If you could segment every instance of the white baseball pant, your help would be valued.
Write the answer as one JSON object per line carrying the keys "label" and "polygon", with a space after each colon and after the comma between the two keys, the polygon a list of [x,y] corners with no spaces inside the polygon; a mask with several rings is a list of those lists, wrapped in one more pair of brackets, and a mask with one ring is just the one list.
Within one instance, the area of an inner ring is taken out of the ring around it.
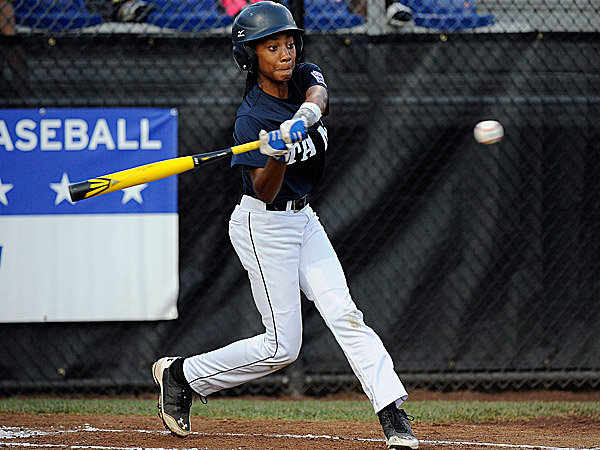
{"label": "white baseball pant", "polygon": [[185,359],[184,374],[193,389],[203,396],[264,376],[284,367],[297,359],[301,348],[302,324],[300,288],[315,305],[343,351],[376,412],[395,401],[398,407],[407,397],[407,393],[394,370],[393,363],[378,335],[364,323],[362,314],[351,298],[344,274],[336,254],[316,214],[309,205],[300,211],[267,211],[264,202],[244,195],[232,214],[229,225],[230,239],[249,277],[253,296],[265,329],[265,333],[235,342],[222,348]]}

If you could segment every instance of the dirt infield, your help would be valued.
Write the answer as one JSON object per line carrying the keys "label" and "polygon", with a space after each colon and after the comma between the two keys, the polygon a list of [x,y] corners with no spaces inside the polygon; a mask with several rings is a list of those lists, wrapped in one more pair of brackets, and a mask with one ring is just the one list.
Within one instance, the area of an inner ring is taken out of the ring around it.
{"label": "dirt infield", "polygon": [[[17,448],[30,449],[41,448],[102,449],[106,450],[131,449],[276,450],[385,450],[380,427],[375,420],[371,422],[307,422],[274,420],[206,419],[192,417],[193,433],[185,439],[176,438],[165,431],[158,417],[131,416],[28,415],[0,415],[0,448]],[[600,422],[574,417],[563,419],[540,419],[518,422],[485,424],[469,423],[454,423],[436,424],[413,422],[413,428],[421,443],[420,449],[482,449],[486,448],[523,449],[589,449],[600,450]],[[577,400],[598,401],[600,393],[575,398],[571,395],[559,393],[551,397],[544,392],[524,398],[521,394],[505,395],[501,399],[510,401],[537,400]],[[415,393],[412,397],[416,400],[450,398],[455,399],[499,400],[498,396],[491,394],[439,394]]]}
{"label": "dirt infield", "polygon": [[[0,448],[28,448],[129,449],[135,448],[154,449],[261,450],[383,450],[385,447],[379,425],[374,422],[303,422],[206,419],[194,418],[193,425],[194,432],[185,439],[179,439],[166,432],[158,418],[146,417],[51,415],[12,415],[1,417],[0,436]],[[462,423],[438,424],[414,423],[415,434],[421,439],[421,449],[512,448],[519,449],[600,448],[600,428],[598,422],[583,420],[540,420],[506,424],[466,424]]]}

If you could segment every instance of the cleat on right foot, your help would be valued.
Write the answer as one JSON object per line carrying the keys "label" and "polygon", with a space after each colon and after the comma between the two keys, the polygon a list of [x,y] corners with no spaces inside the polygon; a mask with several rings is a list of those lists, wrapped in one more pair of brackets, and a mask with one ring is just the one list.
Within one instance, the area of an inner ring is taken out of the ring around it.
{"label": "cleat on right foot", "polygon": [[160,390],[158,402],[158,415],[167,429],[176,436],[181,437],[185,437],[190,434],[191,430],[190,412],[193,396],[193,390],[188,386],[183,386],[174,381],[168,370],[170,366],[179,357],[164,357],[155,362],[152,367],[153,380]]}

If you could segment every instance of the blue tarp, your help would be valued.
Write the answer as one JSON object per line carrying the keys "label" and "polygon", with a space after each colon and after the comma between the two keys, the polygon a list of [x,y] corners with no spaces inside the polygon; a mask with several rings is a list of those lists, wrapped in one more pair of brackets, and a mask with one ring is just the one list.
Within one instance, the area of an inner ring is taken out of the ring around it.
{"label": "blue tarp", "polygon": [[483,15],[477,14],[476,7],[472,0],[397,0],[412,10],[412,17],[416,26],[418,26],[448,31],[456,31],[466,29],[470,29],[492,25],[495,21],[492,14]]}
{"label": "blue tarp", "polygon": [[23,25],[38,29],[57,30],[64,30],[75,29],[98,25],[102,23],[102,19],[100,15],[96,14],[91,14],[87,10],[84,0],[15,0],[14,5],[16,21],[17,25]]}

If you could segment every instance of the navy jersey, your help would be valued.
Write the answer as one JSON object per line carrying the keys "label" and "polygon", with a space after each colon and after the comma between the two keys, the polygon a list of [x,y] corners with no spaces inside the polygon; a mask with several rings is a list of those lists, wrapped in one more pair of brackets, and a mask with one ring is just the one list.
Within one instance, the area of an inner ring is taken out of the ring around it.
{"label": "navy jersey", "polygon": [[[286,99],[276,98],[266,93],[257,85],[250,91],[238,110],[235,124],[234,137],[236,145],[257,140],[261,129],[268,131],[278,129],[281,123],[291,118],[306,99],[306,91],[312,86],[317,85],[326,86],[322,73],[318,66],[310,63],[301,63],[296,66],[288,83],[290,97]],[[322,177],[325,163],[325,152],[327,148],[327,131],[320,120],[308,129],[308,138],[295,144],[291,150],[282,186],[274,202],[298,199],[310,192]],[[232,156],[232,166],[242,165],[243,193],[257,198],[247,167],[265,167],[269,157],[257,150]]]}

